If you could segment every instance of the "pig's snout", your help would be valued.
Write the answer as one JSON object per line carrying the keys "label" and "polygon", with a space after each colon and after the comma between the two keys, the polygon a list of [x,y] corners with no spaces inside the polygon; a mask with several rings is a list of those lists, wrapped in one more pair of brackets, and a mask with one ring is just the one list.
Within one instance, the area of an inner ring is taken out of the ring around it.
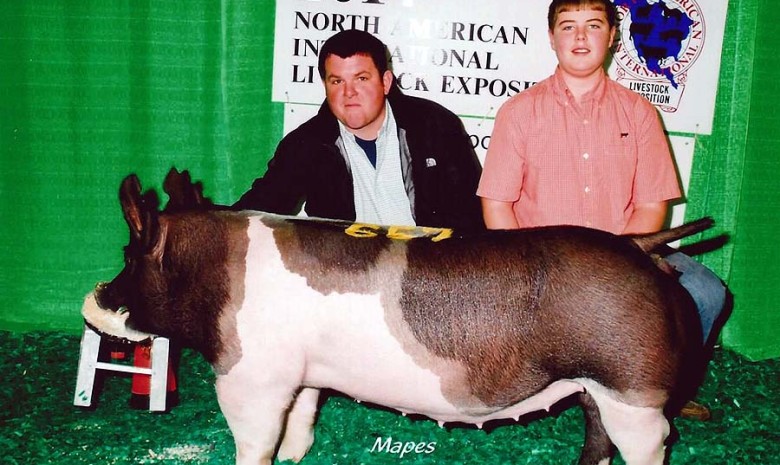
{"label": "pig's snout", "polygon": [[126,309],[123,303],[119,302],[115,294],[112,290],[110,283],[104,282],[100,282],[95,285],[94,295],[96,303],[102,310],[109,310],[122,313],[127,310]]}
{"label": "pig's snout", "polygon": [[127,326],[129,313],[122,311],[116,311],[110,307],[106,308],[98,300],[98,286],[94,291],[89,293],[85,298],[82,310],[82,315],[87,323],[97,332],[103,336],[108,336],[119,339],[122,342],[130,341],[133,342],[139,342],[153,337],[151,334],[138,331]]}

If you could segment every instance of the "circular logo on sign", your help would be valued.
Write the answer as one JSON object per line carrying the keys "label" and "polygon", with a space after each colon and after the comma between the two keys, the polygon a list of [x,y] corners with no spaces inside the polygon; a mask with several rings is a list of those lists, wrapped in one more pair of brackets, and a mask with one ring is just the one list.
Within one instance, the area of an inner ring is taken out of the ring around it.
{"label": "circular logo on sign", "polygon": [[627,74],[645,81],[667,80],[674,88],[685,82],[686,72],[700,55],[704,44],[705,30],[704,19],[699,6],[695,0],[613,0],[619,12],[619,40],[614,57],[622,69]]}

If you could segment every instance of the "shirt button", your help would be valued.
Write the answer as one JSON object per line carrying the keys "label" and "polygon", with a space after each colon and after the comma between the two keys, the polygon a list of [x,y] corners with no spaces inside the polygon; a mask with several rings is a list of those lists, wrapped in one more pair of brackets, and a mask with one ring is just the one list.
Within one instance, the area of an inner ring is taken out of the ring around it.
{"label": "shirt button", "polygon": [[585,224],[586,227],[590,227],[592,226],[592,222],[590,221],[586,221]]}
{"label": "shirt button", "polygon": [[589,193],[590,191],[590,187],[586,186],[584,190],[585,193]]}
{"label": "shirt button", "polygon": [[583,124],[586,125],[590,122],[586,119],[586,120],[583,121]]}
{"label": "shirt button", "polygon": [[588,158],[589,160],[589,153],[584,153],[583,156],[583,158],[587,160]]}

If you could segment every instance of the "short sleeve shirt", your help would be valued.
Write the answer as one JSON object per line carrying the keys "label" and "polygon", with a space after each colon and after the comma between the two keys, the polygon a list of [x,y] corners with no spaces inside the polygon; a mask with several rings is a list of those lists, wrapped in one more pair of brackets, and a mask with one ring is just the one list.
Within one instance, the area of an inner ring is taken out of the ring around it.
{"label": "short sleeve shirt", "polygon": [[637,203],[666,201],[680,196],[679,182],[668,144],[655,108],[644,98],[610,79],[606,74],[594,90],[582,96],[578,105],[567,89],[559,70],[554,75],[509,99],[498,112],[477,194],[484,198],[513,203],[513,210],[521,227],[569,224],[591,227],[617,233],[622,233]]}

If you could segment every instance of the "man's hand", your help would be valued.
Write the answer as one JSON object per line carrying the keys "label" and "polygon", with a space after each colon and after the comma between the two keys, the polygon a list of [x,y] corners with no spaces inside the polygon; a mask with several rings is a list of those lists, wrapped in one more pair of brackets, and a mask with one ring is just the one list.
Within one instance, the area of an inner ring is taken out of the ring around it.
{"label": "man's hand", "polygon": [[656,232],[662,229],[665,222],[668,208],[668,202],[664,201],[660,202],[640,203],[634,205],[634,210],[622,234],[640,234]]}

